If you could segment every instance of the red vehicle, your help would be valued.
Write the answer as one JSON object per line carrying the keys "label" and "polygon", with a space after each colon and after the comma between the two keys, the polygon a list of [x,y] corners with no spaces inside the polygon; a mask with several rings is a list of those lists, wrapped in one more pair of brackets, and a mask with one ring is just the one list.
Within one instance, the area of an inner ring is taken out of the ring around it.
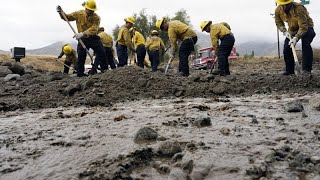
{"label": "red vehicle", "polygon": [[[211,69],[212,64],[215,64],[216,58],[215,53],[212,47],[207,48],[199,49],[197,58],[192,61],[191,66],[192,68],[197,69]],[[238,59],[237,54],[235,47],[234,46],[229,57],[228,58],[229,61],[233,61]]]}

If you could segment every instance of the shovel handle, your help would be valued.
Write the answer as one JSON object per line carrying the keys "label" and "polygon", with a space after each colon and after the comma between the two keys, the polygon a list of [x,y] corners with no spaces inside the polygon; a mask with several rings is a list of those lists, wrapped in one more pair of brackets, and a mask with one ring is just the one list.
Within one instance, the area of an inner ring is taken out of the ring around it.
{"label": "shovel handle", "polygon": [[169,67],[173,59],[173,58],[174,57],[170,58],[168,62],[165,70],[165,74],[167,74],[168,70]]}
{"label": "shovel handle", "polygon": [[[298,74],[302,73],[300,71],[300,65],[296,51],[295,46],[294,47],[293,43],[290,43],[290,47],[291,47],[294,59],[297,72]],[[289,37],[290,42],[291,40],[292,38],[290,34]]]}
{"label": "shovel handle", "polygon": [[[75,35],[76,33],[75,29],[74,29],[69,21],[66,16],[64,12],[65,11],[61,11],[61,15],[62,15],[64,19],[68,24],[72,30]],[[86,47],[82,40],[80,39],[78,40],[81,45],[86,51],[90,58],[92,63],[93,63],[93,57],[89,52],[89,51]]]}

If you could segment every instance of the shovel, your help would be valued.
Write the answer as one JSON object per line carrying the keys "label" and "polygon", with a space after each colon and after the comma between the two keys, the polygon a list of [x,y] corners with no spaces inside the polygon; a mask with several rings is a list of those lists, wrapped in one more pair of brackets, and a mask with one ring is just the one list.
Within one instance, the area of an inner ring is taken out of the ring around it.
{"label": "shovel", "polygon": [[170,58],[168,62],[165,70],[165,74],[167,74],[168,70],[169,67],[171,63],[174,58],[173,56],[172,58]]}
{"label": "shovel", "polygon": [[[294,43],[291,43],[290,46],[291,47],[294,58],[295,64],[295,70],[298,75],[302,74],[301,73],[301,66],[299,62],[295,48],[296,47],[292,44]],[[290,42],[292,38],[290,34],[289,38]]]}
{"label": "shovel", "polygon": [[218,57],[216,56],[211,67],[210,72],[211,74],[214,68],[215,67],[217,67],[215,65],[217,62]]}
{"label": "shovel", "polygon": [[66,67],[67,67],[73,71],[76,72],[76,71],[73,67],[69,66],[55,58],[55,60]]}
{"label": "shovel", "polygon": [[[86,47],[82,40],[80,39],[78,40],[82,47],[85,49],[91,60],[91,64],[93,65],[93,57],[89,52],[89,51]],[[75,30],[70,23],[67,18],[63,10],[62,9],[61,13],[64,19],[68,24],[72,30],[75,35],[76,33],[76,31]]]}

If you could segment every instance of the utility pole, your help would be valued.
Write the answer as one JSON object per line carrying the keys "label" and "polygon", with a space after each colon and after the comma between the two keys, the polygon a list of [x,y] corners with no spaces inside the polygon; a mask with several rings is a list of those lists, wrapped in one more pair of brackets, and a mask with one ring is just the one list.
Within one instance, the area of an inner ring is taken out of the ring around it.
{"label": "utility pole", "polygon": [[[278,55],[279,60],[281,58],[280,51],[280,44],[279,35],[279,31],[277,27],[277,41]],[[274,18],[275,14],[271,13],[270,15]],[[277,3],[274,4],[277,6]]]}

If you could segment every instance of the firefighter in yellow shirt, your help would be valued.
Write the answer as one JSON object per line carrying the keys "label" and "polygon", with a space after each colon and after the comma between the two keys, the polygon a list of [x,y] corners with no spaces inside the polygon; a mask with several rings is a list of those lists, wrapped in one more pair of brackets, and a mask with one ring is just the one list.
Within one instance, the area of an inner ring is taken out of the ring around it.
{"label": "firefighter in yellow shirt", "polygon": [[66,57],[64,63],[65,64],[63,73],[68,74],[69,72],[69,67],[70,67],[72,63],[74,67],[75,66],[77,59],[76,51],[70,46],[72,45],[67,44],[62,47],[62,50],[59,56],[58,57],[59,60],[64,54]]}
{"label": "firefighter in yellow shirt", "polygon": [[137,55],[137,63],[139,67],[144,68],[144,63],[146,52],[145,43],[145,39],[141,33],[136,30],[136,28],[132,27],[129,31],[132,38],[132,42],[135,49],[135,51]]}
{"label": "firefighter in yellow shirt", "polygon": [[118,57],[119,62],[118,67],[122,67],[128,64],[128,49],[132,51],[133,52],[135,51],[133,46],[132,43],[131,38],[129,33],[129,29],[135,24],[135,20],[134,17],[129,17],[124,19],[125,23],[120,29],[118,35],[118,37],[116,45],[116,49]]}
{"label": "firefighter in yellow shirt", "polygon": [[107,66],[109,65],[111,69],[115,69],[116,68],[113,58],[114,60],[113,51],[113,41],[112,37],[108,34],[104,32],[104,27],[100,27],[98,30],[98,36],[99,36],[104,48],[106,54],[107,62]]}
{"label": "firefighter in yellow shirt", "polygon": [[148,53],[149,59],[151,63],[152,71],[154,72],[158,70],[158,66],[160,62],[159,60],[159,56],[160,56],[159,52],[161,49],[163,53],[165,48],[165,47],[164,43],[160,37],[158,37],[159,34],[157,30],[153,30],[151,33],[151,37],[149,38],[148,39],[146,43],[146,48]]}
{"label": "firefighter in yellow shirt", "polygon": [[[216,75],[227,76],[225,75],[230,75],[229,65],[228,58],[230,55],[234,45],[235,41],[235,39],[228,24],[223,22],[223,23],[212,24],[212,21],[203,21],[200,25],[201,30],[210,33],[211,40],[213,49],[215,50],[215,53],[218,58],[218,69],[215,69],[212,73]],[[220,39],[220,43],[219,45],[219,41]]]}
{"label": "firefighter in yellow shirt", "polygon": [[[301,39],[302,43],[302,58],[303,56],[302,66],[303,74],[311,74],[313,59],[313,51],[311,45],[311,43],[316,35],[313,28],[314,24],[312,19],[311,19],[307,10],[304,6],[291,0],[275,0],[279,4],[275,11],[275,22],[277,27],[286,37],[284,44],[284,50],[283,50],[286,67],[285,71],[282,75],[287,75],[294,74],[294,59],[292,51],[290,47],[291,43],[295,46],[297,42]],[[288,28],[287,30],[284,22],[288,22]],[[293,38],[290,40],[290,36]]]}
{"label": "firefighter in yellow shirt", "polygon": [[[93,11],[97,11],[96,2],[93,0],[88,0],[82,4],[84,6],[85,10],[76,11],[70,14],[66,14],[68,21],[76,21],[78,31],[75,35],[75,39],[79,40],[81,39],[87,48],[93,49],[96,54],[96,58],[94,62],[93,66],[89,74],[96,74],[99,64],[102,71],[107,68],[106,57],[104,49],[99,37],[97,35],[98,30],[100,23],[100,17]],[[78,43],[77,52],[78,52],[77,71],[77,76],[81,78],[84,74],[84,66],[87,54],[86,50],[82,47],[80,43]],[[57,11],[62,19],[64,19],[62,15],[62,8],[58,5]]]}
{"label": "firefighter in yellow shirt", "polygon": [[197,42],[197,36],[194,30],[193,30],[187,25],[177,20],[169,21],[168,21],[164,18],[160,19],[156,22],[156,27],[164,31],[167,31],[171,45],[171,47],[170,58],[174,58],[176,54],[177,48],[178,48],[177,43],[178,40],[182,41],[179,50],[179,74],[183,76],[189,76],[189,70],[188,57],[194,49],[194,47]]}

